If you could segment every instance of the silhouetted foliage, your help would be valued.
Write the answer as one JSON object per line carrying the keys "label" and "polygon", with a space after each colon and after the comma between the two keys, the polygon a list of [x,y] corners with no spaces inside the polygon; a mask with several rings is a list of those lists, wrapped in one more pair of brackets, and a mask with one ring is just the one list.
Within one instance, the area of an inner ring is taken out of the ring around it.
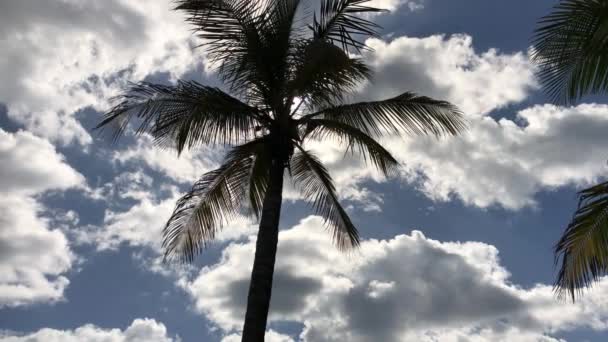
{"label": "silhouetted foliage", "polygon": [[608,89],[608,0],[562,0],[554,8],[553,12],[541,19],[533,40],[534,44],[533,59],[539,67],[538,75],[545,89],[554,100],[567,103],[578,100],[584,95],[592,93],[606,93]]}

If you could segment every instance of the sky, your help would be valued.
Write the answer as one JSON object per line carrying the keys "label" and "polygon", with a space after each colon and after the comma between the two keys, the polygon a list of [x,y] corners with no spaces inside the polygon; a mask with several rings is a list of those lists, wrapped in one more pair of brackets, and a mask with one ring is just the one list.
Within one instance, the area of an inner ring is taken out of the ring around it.
{"label": "sky", "polygon": [[[570,108],[552,106],[540,88],[529,57],[530,39],[537,19],[548,12],[555,1],[413,0],[372,0],[373,4],[391,11],[372,18],[383,27],[380,37],[366,41],[374,49],[361,55],[374,71],[374,79],[360,86],[352,100],[383,99],[409,90],[459,105],[468,118],[469,130],[459,137],[439,139],[416,137],[382,140],[402,164],[401,172],[387,180],[360,160],[345,155],[335,141],[312,142],[310,146],[329,167],[341,197],[364,240],[359,250],[348,255],[337,251],[321,222],[289,187],[285,190],[277,261],[267,336],[269,342],[392,341],[521,341],[525,342],[604,341],[608,335],[608,278],[603,278],[575,303],[556,298],[552,290],[555,273],[552,249],[576,207],[576,191],[606,177],[608,98],[588,97]],[[173,151],[155,149],[149,137],[128,135],[115,144],[92,129],[128,82],[147,81],[169,84],[181,79],[222,87],[182,14],[170,11],[171,1],[113,0],[6,0],[0,2],[0,264],[0,342],[92,341],[97,342],[239,341],[255,242],[256,222],[248,217],[231,223],[191,266],[161,263],[161,230],[178,198],[197,178],[220,163],[223,149],[203,146],[177,157]]]}

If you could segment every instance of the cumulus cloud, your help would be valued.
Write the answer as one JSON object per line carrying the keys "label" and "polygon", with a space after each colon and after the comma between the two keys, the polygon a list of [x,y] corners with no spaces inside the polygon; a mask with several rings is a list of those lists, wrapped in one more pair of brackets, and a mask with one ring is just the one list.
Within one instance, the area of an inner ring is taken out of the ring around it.
{"label": "cumulus cloud", "polygon": [[[68,240],[62,232],[53,228],[48,220],[41,216],[47,209],[33,197],[49,190],[64,190],[70,188],[85,188],[84,177],[68,165],[63,158],[48,141],[34,136],[27,132],[8,133],[0,129],[0,163],[2,167],[0,171],[0,245],[0,306],[17,306],[40,302],[52,302],[62,299],[64,290],[70,281],[63,274],[70,269],[75,258],[69,247]],[[64,219],[71,220],[74,214],[64,213]]]}
{"label": "cumulus cloud", "polygon": [[[303,324],[304,328],[299,337],[303,341],[502,341],[558,341],[554,334],[583,326],[603,330],[608,328],[608,310],[602,294],[608,289],[608,280],[602,280],[595,290],[576,304],[556,301],[550,286],[538,285],[527,290],[509,282],[509,273],[500,263],[497,249],[491,245],[475,242],[440,242],[425,237],[422,233],[414,231],[409,235],[399,235],[389,240],[364,240],[360,250],[349,257],[335,250],[322,226],[322,218],[312,216],[301,221],[297,226],[281,232],[269,321],[276,322],[289,321]],[[245,243],[234,243],[226,247],[219,262],[204,268],[194,280],[182,284],[194,300],[196,309],[226,332],[238,331],[241,327],[255,242],[253,238]]]}
{"label": "cumulus cloud", "polygon": [[534,197],[538,191],[569,185],[579,186],[589,184],[605,174],[607,154],[604,148],[608,142],[604,133],[608,126],[608,105],[583,104],[575,107],[563,108],[547,105],[539,105],[520,111],[515,120],[501,119],[497,121],[489,117],[470,121],[470,131],[459,137],[441,140],[425,139],[412,139],[406,143],[395,139],[387,143],[405,165],[404,178],[418,183],[423,192],[433,199],[447,201],[453,196],[461,199],[464,203],[481,207],[499,205],[509,209],[516,209],[537,204]]}
{"label": "cumulus cloud", "polygon": [[403,7],[405,7],[409,10],[413,12],[414,11],[422,10],[424,7],[425,0],[372,0],[365,5],[369,6],[384,9],[393,12]]}
{"label": "cumulus cloud", "polygon": [[16,306],[40,302],[52,302],[63,298],[63,293],[69,282],[63,274],[69,270],[74,260],[74,256],[69,247],[68,241],[62,232],[50,228],[47,221],[39,216],[43,208],[31,198],[18,196],[2,196],[0,202],[0,306]]}
{"label": "cumulus cloud", "polygon": [[[141,171],[126,172],[117,177],[117,182],[108,183],[98,191],[98,196],[109,202],[114,202],[124,198],[135,202],[127,207],[107,208],[104,214],[104,220],[101,227],[92,226],[87,229],[81,228],[76,237],[79,243],[94,244],[98,250],[114,250],[125,244],[134,247],[142,247],[149,248],[156,257],[161,251],[162,229],[174,210],[176,203],[181,195],[177,188],[160,184]],[[255,233],[255,224],[250,217],[241,216],[233,219],[225,224],[217,235],[215,241],[224,242],[231,240],[237,240]],[[158,266],[156,261],[152,260],[152,266]],[[164,187],[166,191],[158,191]]]}
{"label": "cumulus cloud", "polygon": [[143,246],[150,247],[156,250],[160,250],[161,234],[162,227],[171,214],[173,210],[177,197],[171,197],[156,203],[155,198],[143,197],[138,203],[123,212],[115,212],[111,210],[106,210],[103,229],[99,231],[99,235],[95,237],[98,249],[114,249],[124,242],[132,246]]}
{"label": "cumulus cloud", "polygon": [[66,163],[63,156],[57,152],[54,146],[47,141],[25,131],[20,131],[16,133],[10,133],[0,129],[0,164],[4,167],[0,168],[0,188],[4,192],[27,194],[35,194],[50,189],[64,189],[75,186],[80,186],[84,184],[84,177]]}
{"label": "cumulus cloud", "polygon": [[115,329],[104,329],[91,324],[85,325],[72,330],[58,330],[49,328],[45,328],[33,333],[24,335],[4,334],[0,333],[0,342],[80,342],[82,341],[93,342],[176,342],[180,339],[174,339],[167,334],[167,330],[164,324],[151,319],[143,318],[145,319],[135,319],[125,330]]}
{"label": "cumulus cloud", "polygon": [[170,1],[143,2],[134,0],[84,1],[46,1],[24,0],[3,3],[0,7],[0,44],[4,57],[0,62],[0,71],[5,81],[0,87],[0,101],[7,105],[9,117],[22,124],[38,135],[63,143],[78,142],[86,145],[93,140],[75,116],[75,112],[90,106],[101,111],[107,107],[107,99],[129,80],[138,81],[149,75],[160,72],[167,73],[174,79],[202,62],[194,52],[193,36],[181,15],[170,10],[172,5]]}
{"label": "cumulus cloud", "polygon": [[113,154],[113,160],[122,165],[131,165],[138,162],[142,162],[154,171],[162,173],[174,181],[180,183],[192,184],[197,180],[205,173],[217,167],[222,158],[221,149],[202,146],[192,150],[185,151],[180,155],[173,149],[166,149],[160,148],[154,144],[153,139],[148,135],[143,135],[138,137],[136,144]]}
{"label": "cumulus cloud", "polygon": [[[280,334],[272,330],[270,330],[266,332],[265,337],[265,341],[268,342],[294,342],[294,340],[290,337],[286,335]],[[223,342],[239,342],[242,340],[242,336],[237,334],[232,334],[230,335],[225,337],[220,341]]]}
{"label": "cumulus cloud", "polygon": [[370,39],[366,41],[373,50],[365,53],[363,57],[374,70],[374,79],[359,92],[362,97],[381,99],[400,94],[407,90],[440,99],[447,100],[457,105],[466,113],[473,116],[486,114],[495,109],[519,102],[526,98],[530,90],[536,87],[533,68],[527,55],[523,53],[504,54],[494,48],[479,54],[474,50],[472,36],[461,34],[452,36],[436,35],[423,38],[399,37],[389,41],[378,39]]}

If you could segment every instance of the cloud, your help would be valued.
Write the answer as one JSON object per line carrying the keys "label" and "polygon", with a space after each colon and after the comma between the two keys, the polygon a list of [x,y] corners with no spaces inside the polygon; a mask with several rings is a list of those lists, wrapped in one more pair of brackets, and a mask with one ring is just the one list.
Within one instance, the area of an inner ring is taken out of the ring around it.
{"label": "cloud", "polygon": [[371,83],[367,83],[359,93],[364,97],[380,99],[398,95],[406,91],[410,91],[448,101],[457,105],[466,113],[473,116],[486,114],[493,110],[524,100],[532,89],[537,88],[532,65],[527,55],[523,53],[506,54],[494,49],[479,53],[474,50],[472,37],[464,34],[450,36],[436,35],[423,38],[399,37],[389,41],[374,38],[368,39],[367,44],[374,50],[364,53],[363,57],[374,70],[374,77]]}
{"label": "cloud", "polygon": [[63,156],[56,151],[54,146],[47,141],[39,138],[29,132],[21,131],[14,133],[10,133],[0,129],[0,162],[3,166],[0,170],[0,188],[4,192],[27,194],[35,194],[50,189],[65,189],[76,186],[84,185],[84,177],[66,163]]}
{"label": "cloud", "polygon": [[[34,136],[28,132],[9,133],[0,129],[0,184],[0,306],[17,306],[41,302],[52,302],[62,299],[64,291],[69,282],[64,275],[71,267],[75,257],[69,247],[68,241],[62,232],[52,227],[50,222],[41,215],[47,210],[34,196],[50,190],[63,190],[71,188],[85,188],[85,181],[83,176],[67,164],[64,159],[48,141]],[[74,213],[70,212],[57,215],[56,220],[73,220]]]}
{"label": "cloud", "polygon": [[82,144],[88,144],[93,140],[74,115],[77,111],[89,107],[101,110],[107,108],[107,99],[116,93],[128,80],[137,81],[155,73],[167,73],[174,79],[202,62],[194,52],[194,38],[181,15],[170,10],[172,5],[170,1],[143,2],[134,0],[82,1],[46,1],[24,0],[2,4],[0,15],[0,44],[4,57],[0,62],[0,71],[5,81],[0,87],[0,101],[8,106],[8,116],[36,134],[64,144],[76,141]]}
{"label": "cloud", "polygon": [[[162,230],[172,213],[178,200],[181,196],[177,188],[165,184],[160,186],[141,171],[123,173],[117,178],[117,182],[105,185],[99,192],[99,196],[103,198],[109,203],[115,202],[126,198],[136,202],[125,207],[120,205],[116,208],[107,208],[104,215],[104,220],[101,227],[90,227],[86,229],[81,229],[77,235],[78,243],[94,244],[98,250],[114,250],[125,244],[134,247],[142,247],[149,248],[153,253],[155,257],[161,253]],[[238,240],[256,233],[257,226],[252,219],[244,216],[235,218],[225,224],[217,235],[215,241],[220,243],[232,240]],[[152,266],[156,267],[154,259]]]}
{"label": "cloud", "polygon": [[222,149],[201,146],[195,149],[185,151],[180,155],[173,149],[164,149],[157,146],[149,135],[142,135],[137,137],[137,141],[135,145],[131,146],[124,150],[118,151],[113,154],[113,160],[123,165],[132,165],[137,162],[143,162],[150,168],[165,175],[175,182],[182,183],[192,184],[197,180],[205,173],[217,167],[222,157],[221,153]]}
{"label": "cloud", "polygon": [[173,211],[177,197],[171,197],[156,203],[155,198],[144,197],[136,204],[123,212],[115,212],[111,210],[106,210],[104,221],[104,226],[95,239],[99,250],[110,249],[116,249],[121,243],[125,242],[132,246],[144,246],[153,248],[155,250],[160,250],[161,232],[163,226]]}
{"label": "cloud", "polygon": [[590,184],[606,173],[605,161],[608,156],[603,148],[608,142],[604,133],[608,126],[608,105],[583,104],[576,107],[563,108],[550,105],[539,105],[520,111],[515,120],[501,119],[497,121],[488,117],[471,120],[470,131],[460,137],[441,140],[425,139],[412,139],[406,143],[395,139],[387,143],[405,165],[404,178],[418,183],[421,190],[433,200],[447,201],[454,195],[466,204],[482,207],[497,205],[512,209],[536,205],[535,194],[541,190],[570,185],[578,186]]}
{"label": "cloud", "polygon": [[[554,334],[582,327],[604,330],[608,328],[608,312],[602,295],[608,288],[608,279],[602,280],[595,289],[579,302],[571,304],[555,300],[550,286],[538,285],[527,290],[510,282],[509,273],[500,263],[497,248],[480,242],[441,242],[427,238],[415,230],[409,235],[398,235],[389,240],[364,240],[359,252],[348,256],[336,251],[324,230],[321,217],[310,216],[289,230],[281,230],[270,316],[270,322],[298,322],[305,325],[299,339],[310,342],[329,341],[511,341],[558,341]],[[216,264],[205,267],[195,279],[181,283],[194,301],[195,308],[227,333],[240,330],[244,314],[246,293],[255,245],[254,238],[245,243],[233,243],[226,247],[221,258]]]}
{"label": "cloud", "polygon": [[69,282],[63,274],[70,269],[75,257],[69,247],[68,242],[64,234],[58,230],[51,230],[47,221],[39,216],[43,208],[31,198],[18,196],[2,196],[0,202],[0,306],[17,306],[41,302],[53,302],[63,298],[63,293]]}
{"label": "cloud", "polygon": [[[294,340],[290,337],[286,335],[280,334],[272,330],[270,330],[266,332],[265,339],[266,342],[294,342]],[[232,334],[230,335],[225,337],[220,341],[223,342],[239,342],[242,340],[242,336],[237,334]]]}
{"label": "cloud", "polygon": [[151,319],[143,318],[145,319],[135,319],[125,330],[115,329],[104,329],[91,324],[86,325],[79,327],[74,330],[58,330],[49,328],[45,328],[33,333],[25,335],[9,335],[0,333],[0,342],[80,342],[82,341],[93,342],[176,342],[180,340],[167,336],[167,330],[164,324]]}
{"label": "cloud", "polygon": [[393,12],[403,7],[407,7],[411,12],[422,10],[424,7],[425,0],[372,0],[366,4],[367,6],[374,7],[387,10]]}

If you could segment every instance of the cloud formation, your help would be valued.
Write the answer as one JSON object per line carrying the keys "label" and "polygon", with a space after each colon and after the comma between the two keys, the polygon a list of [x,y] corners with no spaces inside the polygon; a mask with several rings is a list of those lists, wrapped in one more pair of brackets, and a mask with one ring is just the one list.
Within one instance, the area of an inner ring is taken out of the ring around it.
{"label": "cloud formation", "polygon": [[402,36],[389,41],[374,38],[368,39],[367,44],[374,50],[364,53],[363,57],[374,70],[373,82],[365,84],[359,95],[365,98],[381,99],[397,95],[407,91],[411,91],[438,99],[447,100],[457,105],[468,115],[473,116],[484,115],[496,109],[524,100],[532,89],[536,87],[532,64],[526,54],[520,52],[511,54],[503,53],[495,49],[479,53],[475,51],[472,37],[464,34],[449,36],[437,35],[421,38]]}
{"label": "cloud formation", "polygon": [[[94,244],[98,250],[116,250],[123,244],[135,247],[141,247],[149,249],[156,256],[161,253],[162,230],[171,215],[180,196],[178,189],[170,185],[154,180],[141,171],[126,172],[117,177],[115,182],[109,183],[98,191],[97,195],[108,203],[115,204],[127,198],[132,205],[124,206],[119,205],[105,209],[103,224],[99,227],[94,226],[80,229],[76,236],[79,243]],[[252,218],[242,216],[225,223],[217,235],[215,241],[220,243],[232,240],[238,240],[256,233],[257,226]]]}
{"label": "cloud formation", "polygon": [[152,137],[148,135],[142,135],[137,137],[137,142],[123,150],[117,151],[113,153],[113,161],[125,166],[136,164],[138,162],[142,162],[151,169],[168,177],[172,180],[178,183],[192,184],[199,179],[202,175],[218,166],[223,156],[221,153],[223,149],[217,147],[213,148],[206,146],[199,146],[192,150],[184,151],[179,157],[175,149],[164,149],[156,146]]}
{"label": "cloud formation", "polygon": [[391,12],[394,12],[403,7],[405,7],[409,10],[413,12],[414,11],[422,10],[424,7],[425,0],[371,0],[367,5],[369,6],[387,10]]}
{"label": "cloud formation", "polygon": [[[396,341],[557,341],[556,333],[582,327],[604,330],[608,328],[608,310],[602,293],[608,289],[608,280],[602,280],[595,290],[575,304],[556,301],[550,286],[540,284],[532,288],[525,289],[509,282],[509,272],[501,265],[496,247],[478,242],[441,242],[427,238],[416,230],[409,235],[399,235],[389,240],[364,240],[360,252],[347,256],[335,250],[322,226],[322,218],[311,216],[301,221],[297,226],[281,232],[269,321],[278,322],[284,321],[299,322],[305,326],[298,339],[309,342],[350,341]],[[195,302],[195,308],[226,332],[238,331],[241,326],[255,242],[252,238],[248,243],[234,243],[226,247],[219,262],[204,268],[194,280],[182,283]]]}
{"label": "cloud formation", "polygon": [[71,267],[75,257],[70,249],[66,236],[42,216],[46,209],[34,196],[39,195],[49,190],[63,190],[71,188],[85,188],[85,178],[66,163],[63,156],[47,141],[24,131],[9,133],[0,129],[0,206],[0,306],[17,306],[41,302],[52,302],[62,299],[64,291],[69,282],[64,275]]}
{"label": "cloud formation", "polygon": [[[294,340],[290,337],[286,335],[280,334],[272,330],[270,330],[266,332],[265,337],[265,342],[294,342]],[[220,341],[223,342],[239,342],[242,340],[242,336],[237,334],[232,334],[230,335],[225,337]]]}
{"label": "cloud formation", "polygon": [[75,115],[77,111],[90,107],[100,110],[107,108],[107,100],[129,81],[137,81],[156,73],[167,73],[174,79],[202,62],[194,50],[194,41],[190,30],[180,14],[171,11],[171,1],[144,2],[132,0],[110,0],[100,3],[92,0],[76,1],[48,1],[22,0],[2,3],[0,14],[0,47],[5,58],[0,61],[0,71],[5,81],[0,87],[0,101],[8,106],[8,116],[36,134],[64,144],[74,142],[89,144],[92,140]]}
{"label": "cloud formation", "polygon": [[83,342],[81,341],[93,342],[178,342],[180,339],[175,339],[167,335],[167,330],[164,324],[151,319],[143,318],[145,319],[135,319],[125,330],[115,329],[103,329],[91,324],[85,325],[72,330],[58,330],[49,328],[45,328],[33,333],[22,335],[0,334],[0,342]]}
{"label": "cloud formation", "polygon": [[501,119],[497,121],[488,116],[470,121],[470,130],[459,137],[440,140],[428,139],[412,139],[406,143],[396,139],[387,143],[405,166],[403,178],[414,183],[429,197],[436,200],[447,201],[454,197],[461,199],[466,204],[482,207],[497,205],[510,209],[519,209],[523,207],[536,205],[535,194],[544,189],[554,189],[565,185],[582,186],[587,185],[605,175],[607,170],[605,162],[608,157],[603,147],[608,143],[608,139],[604,133],[608,127],[608,105],[584,104],[574,107],[562,108],[551,105],[537,105],[518,112],[515,120]]}

